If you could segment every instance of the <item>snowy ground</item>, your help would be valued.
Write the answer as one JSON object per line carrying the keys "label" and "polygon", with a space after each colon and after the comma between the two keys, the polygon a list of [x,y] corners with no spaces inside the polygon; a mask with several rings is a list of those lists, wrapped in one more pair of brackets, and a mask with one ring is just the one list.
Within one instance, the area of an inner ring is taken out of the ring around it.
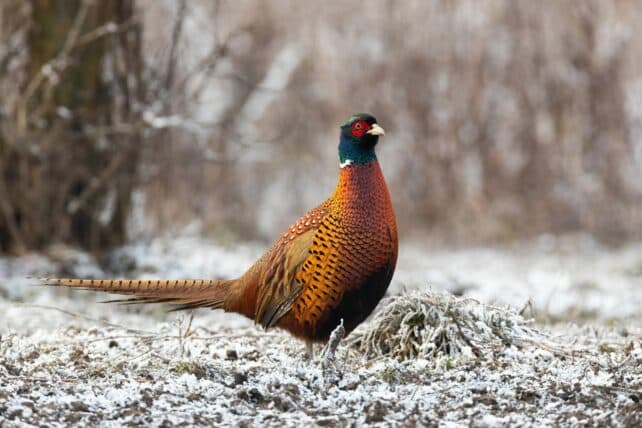
{"label": "snowy ground", "polygon": [[[120,426],[124,424],[178,425],[349,425],[355,423],[461,426],[548,425],[642,425],[642,243],[610,251],[586,237],[546,238],[512,247],[447,250],[426,249],[419,243],[404,243],[390,295],[409,293],[406,297],[388,300],[376,316],[340,345],[334,367],[303,359],[303,344],[278,331],[263,333],[242,317],[204,310],[189,314],[166,313],[163,308],[96,304],[104,295],[34,286],[27,276],[51,275],[80,276],[127,275],[138,277],[225,277],[240,274],[265,248],[258,243],[225,248],[190,235],[126,247],[111,256],[102,270],[92,258],[65,248],[54,248],[47,254],[0,260],[0,425],[85,425]],[[380,331],[400,324],[398,338],[418,350],[409,357],[394,351],[401,346]],[[409,307],[393,310],[402,301],[425,316],[403,316]],[[365,338],[387,337],[379,347],[364,346]],[[401,318],[392,323],[382,315],[397,313]],[[462,299],[442,294],[445,290],[466,297]],[[456,346],[454,336],[466,343]],[[431,294],[414,294],[415,288]]]}

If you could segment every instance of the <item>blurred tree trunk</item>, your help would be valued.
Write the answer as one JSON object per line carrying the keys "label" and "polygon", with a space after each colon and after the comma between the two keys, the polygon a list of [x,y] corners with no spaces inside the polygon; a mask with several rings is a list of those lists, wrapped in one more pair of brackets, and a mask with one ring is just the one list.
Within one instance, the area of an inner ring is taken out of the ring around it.
{"label": "blurred tree trunk", "polygon": [[5,123],[0,140],[0,199],[4,198],[0,213],[0,250],[18,251],[42,247],[55,242],[73,243],[94,251],[123,243],[126,238],[126,223],[136,176],[140,147],[139,114],[131,107],[142,101],[140,28],[133,22],[134,0],[67,0],[63,1],[31,0],[31,24],[25,39],[28,53],[25,82],[15,109],[15,127]]}

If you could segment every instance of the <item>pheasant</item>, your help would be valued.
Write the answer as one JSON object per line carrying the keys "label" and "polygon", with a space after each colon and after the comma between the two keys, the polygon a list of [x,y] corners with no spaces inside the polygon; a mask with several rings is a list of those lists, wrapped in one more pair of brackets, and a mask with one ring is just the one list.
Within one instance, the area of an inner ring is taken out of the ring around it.
{"label": "pheasant", "polygon": [[228,280],[126,280],[68,279],[42,278],[42,284],[109,292],[133,297],[112,302],[177,304],[179,309],[204,307],[242,314],[265,328],[278,327],[307,342],[310,350],[312,342],[326,342],[332,331],[343,319],[346,335],[368,317],[385,293],[394,273],[398,251],[397,227],[389,193],[375,153],[375,146],[384,132],[372,115],[358,114],[349,118],[340,128],[339,149],[339,178],[335,190],[327,200],[311,210],[291,225],[272,247],[239,278]]}

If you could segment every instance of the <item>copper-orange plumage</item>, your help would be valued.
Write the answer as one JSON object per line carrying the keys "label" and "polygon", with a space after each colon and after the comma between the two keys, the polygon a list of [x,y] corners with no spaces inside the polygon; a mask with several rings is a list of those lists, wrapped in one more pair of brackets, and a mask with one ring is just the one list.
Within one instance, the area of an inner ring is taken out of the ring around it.
{"label": "copper-orange plumage", "polygon": [[383,130],[369,113],[351,116],[341,128],[339,148],[340,168],[338,184],[329,198],[300,218],[281,236],[274,246],[239,278],[231,280],[126,280],[42,279],[47,284],[81,288],[135,296],[125,301],[145,303],[164,302],[178,304],[182,308],[208,307],[243,314],[266,328],[279,327],[308,342],[327,340],[331,331],[343,320],[346,331],[350,332],[369,315],[386,292],[395,268],[398,250],[396,222],[388,190],[374,150]]}

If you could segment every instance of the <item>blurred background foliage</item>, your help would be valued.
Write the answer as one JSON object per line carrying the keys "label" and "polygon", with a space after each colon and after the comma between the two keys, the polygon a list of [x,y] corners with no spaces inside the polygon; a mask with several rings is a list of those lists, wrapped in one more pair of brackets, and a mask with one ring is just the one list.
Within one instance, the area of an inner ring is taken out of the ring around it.
{"label": "blurred background foliage", "polygon": [[555,1],[463,0],[300,2],[295,1],[3,0],[0,11],[0,252],[21,252],[63,241],[97,251],[200,220],[205,234],[243,239],[269,239],[330,192],[336,180],[338,126],[351,112],[371,111],[388,133],[379,146],[379,157],[391,189],[402,236],[449,244],[510,241],[547,233],[588,232],[611,244],[642,238],[642,40],[636,34],[642,18],[642,5],[638,0],[566,2]]}

